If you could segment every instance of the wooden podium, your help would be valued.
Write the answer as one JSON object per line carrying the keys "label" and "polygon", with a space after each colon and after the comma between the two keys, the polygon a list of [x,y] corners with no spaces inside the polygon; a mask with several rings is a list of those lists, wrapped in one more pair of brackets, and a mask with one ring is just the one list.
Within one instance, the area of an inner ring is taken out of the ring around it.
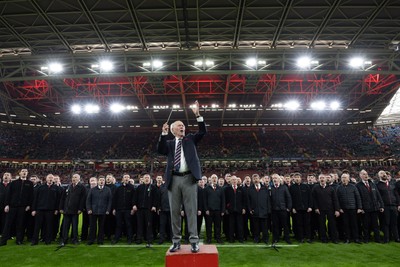
{"label": "wooden podium", "polygon": [[167,250],[166,255],[165,267],[170,267],[218,267],[218,253],[217,249],[215,245],[200,245],[200,251],[197,253],[191,253],[191,245],[181,245],[181,249],[177,251],[172,253]]}

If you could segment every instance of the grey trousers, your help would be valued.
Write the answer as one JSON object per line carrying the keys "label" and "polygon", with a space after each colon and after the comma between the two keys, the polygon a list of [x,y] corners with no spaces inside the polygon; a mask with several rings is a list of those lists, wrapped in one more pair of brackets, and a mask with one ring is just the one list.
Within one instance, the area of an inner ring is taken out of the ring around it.
{"label": "grey trousers", "polygon": [[185,210],[185,214],[187,217],[189,237],[189,243],[198,243],[199,240],[197,228],[197,206],[198,208],[197,199],[197,183],[195,183],[192,174],[189,174],[184,176],[173,176],[171,189],[168,191],[168,195],[170,207],[171,216],[172,236],[172,242],[175,243],[180,242],[182,237],[181,216],[181,210],[183,204]]}

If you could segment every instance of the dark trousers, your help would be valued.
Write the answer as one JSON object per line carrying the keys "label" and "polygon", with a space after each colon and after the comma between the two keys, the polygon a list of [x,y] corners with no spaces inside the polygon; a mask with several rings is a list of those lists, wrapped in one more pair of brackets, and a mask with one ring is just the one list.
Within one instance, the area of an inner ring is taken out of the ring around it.
{"label": "dark trousers", "polygon": [[241,242],[243,242],[243,217],[241,212],[233,212],[229,214],[229,241],[233,242],[235,238]]}
{"label": "dark trousers", "polygon": [[53,228],[54,212],[56,211],[40,211],[40,210],[36,212],[35,218],[34,233],[33,231],[32,242],[33,244],[37,244],[39,241],[39,235],[40,231],[42,231],[41,235],[43,238],[46,244],[50,244],[53,238]]}
{"label": "dark trousers", "polygon": [[86,210],[82,212],[82,221],[81,236],[81,240],[84,241],[88,239],[89,226],[90,222],[89,219],[89,215],[88,215]]}
{"label": "dark trousers", "polygon": [[4,229],[6,217],[6,213],[4,211],[4,207],[0,207],[0,230],[1,234],[3,230]]}
{"label": "dark trousers", "polygon": [[171,215],[169,210],[167,211],[160,211],[160,231],[159,229],[160,237],[160,242],[164,242],[165,240],[170,239],[171,235]]}
{"label": "dark trousers", "polygon": [[225,213],[222,217],[222,227],[225,238],[228,238],[230,232],[229,225],[230,217],[229,219],[230,215],[231,214],[227,214]]}
{"label": "dark trousers", "polygon": [[64,243],[66,243],[68,239],[70,227],[71,227],[72,224],[72,236],[71,234],[72,242],[74,243],[78,242],[78,221],[79,215],[77,214],[63,214],[63,227],[62,238]]}
{"label": "dark trousers", "polygon": [[370,234],[372,230],[374,232],[374,236],[375,242],[380,242],[380,232],[378,222],[378,213],[377,211],[373,211],[371,212],[365,212],[364,214],[360,214],[360,218],[362,230],[363,238],[364,242],[369,242],[370,238]]}
{"label": "dark trousers", "polygon": [[104,230],[104,231],[106,238],[111,239],[111,236],[115,234],[116,223],[116,219],[114,215],[112,214],[108,214],[110,215],[106,215]]}
{"label": "dark trousers", "polygon": [[267,218],[264,218],[252,217],[253,227],[253,235],[254,241],[258,243],[260,240],[260,235],[262,232],[262,240],[266,243],[268,243],[269,238],[268,229]]}
{"label": "dark trousers", "polygon": [[1,243],[6,244],[8,239],[12,236],[11,235],[12,228],[15,224],[16,228],[16,242],[22,242],[24,238],[26,214],[25,207],[10,207],[8,212],[6,216],[5,224],[1,240]]}
{"label": "dark trousers", "polygon": [[203,218],[205,218],[205,211],[201,211],[201,215],[198,215],[197,218],[197,226],[198,234],[200,237],[201,225],[202,227]]}
{"label": "dark trousers", "polygon": [[127,238],[128,241],[132,241],[133,235],[133,231],[131,221],[131,215],[130,210],[117,210],[116,213],[116,226],[115,237],[115,241],[119,241],[120,237],[121,239],[123,223],[125,223]]}
{"label": "dark trousers", "polygon": [[293,218],[295,222],[295,228],[296,228],[295,232],[297,237],[299,241],[301,241],[305,238],[309,240],[311,239],[311,213],[306,211],[307,210],[296,210],[296,214],[293,214]]}
{"label": "dark trousers", "polygon": [[27,240],[30,241],[31,241],[33,236],[35,225],[36,216],[32,216],[30,211],[29,214],[26,215],[26,220],[25,224],[26,228],[26,232]]}
{"label": "dark trousers", "polygon": [[352,209],[352,210],[345,209],[343,213],[341,214],[343,226],[344,236],[346,240],[358,240],[359,238],[358,226],[357,221],[357,214],[356,210]]}
{"label": "dark trousers", "polygon": [[104,227],[106,215],[104,214],[90,214],[89,217],[90,226],[89,227],[88,241],[90,242],[94,242],[97,232],[97,242],[99,243],[103,243],[104,241]]}
{"label": "dark trousers", "polygon": [[320,213],[318,217],[319,232],[319,236],[321,240],[321,241],[326,242],[328,241],[327,237],[326,220],[328,220],[328,223],[330,238],[333,242],[337,242],[337,233],[336,222],[335,218],[334,211],[326,210],[320,210]]}
{"label": "dark trousers", "polygon": [[274,243],[279,241],[281,233],[281,229],[283,228],[285,241],[286,241],[290,240],[289,233],[289,225],[287,224],[288,212],[284,210],[281,210],[277,211],[272,211],[272,221],[273,237],[273,241]]}
{"label": "dark trousers", "polygon": [[152,210],[146,209],[138,209],[137,214],[137,240],[142,240],[144,236],[144,231],[146,234],[146,241],[150,244],[153,240],[153,212],[150,211]]}
{"label": "dark trousers", "polygon": [[384,209],[383,217],[383,221],[381,223],[383,227],[382,228],[384,235],[384,242],[388,242],[390,241],[390,237],[392,236],[394,240],[400,239],[399,238],[397,226],[397,222],[398,212],[396,208],[398,207],[394,206],[385,206]]}
{"label": "dark trousers", "polygon": [[53,219],[52,236],[52,241],[54,241],[57,237],[57,236],[60,232],[60,237],[62,234],[62,225],[60,225],[60,221],[61,215],[59,212],[56,216],[55,214]]}
{"label": "dark trousers", "polygon": [[209,215],[206,215],[206,234],[207,240],[211,240],[212,234],[212,225],[214,225],[214,235],[215,239],[219,241],[221,238],[221,216],[221,211],[209,211]]}
{"label": "dark trousers", "polygon": [[242,216],[243,220],[243,233],[244,239],[246,239],[247,241],[247,239],[250,235],[249,227],[250,217],[249,213],[246,209],[246,213]]}

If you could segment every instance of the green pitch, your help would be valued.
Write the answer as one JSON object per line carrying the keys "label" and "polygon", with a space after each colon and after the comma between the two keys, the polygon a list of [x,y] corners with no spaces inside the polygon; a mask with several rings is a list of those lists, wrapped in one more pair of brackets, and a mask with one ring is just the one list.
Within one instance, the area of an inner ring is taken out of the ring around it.
{"label": "green pitch", "polygon": [[[292,267],[303,266],[399,266],[400,258],[400,244],[395,243],[383,244],[331,244],[322,244],[318,242],[311,244],[299,244],[298,246],[278,247],[278,251],[264,245],[258,245],[248,242],[243,245],[227,244],[217,246],[219,253],[219,262],[221,267],[238,266],[242,267],[251,266],[288,266]],[[146,248],[142,245],[116,245],[112,246],[107,243],[103,246],[92,245],[88,246],[84,244],[76,245],[70,245],[60,248],[56,245],[40,245],[32,247],[29,243],[18,247],[11,239],[8,245],[0,248],[0,266],[4,267],[9,266],[66,266],[70,267],[103,266],[164,266],[165,253],[169,245],[155,245],[151,248]]]}

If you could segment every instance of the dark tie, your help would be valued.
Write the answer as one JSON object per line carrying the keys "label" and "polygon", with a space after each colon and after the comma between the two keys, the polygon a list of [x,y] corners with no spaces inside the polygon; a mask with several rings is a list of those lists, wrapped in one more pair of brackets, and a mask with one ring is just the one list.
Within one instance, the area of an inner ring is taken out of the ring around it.
{"label": "dark tie", "polygon": [[179,171],[180,167],[181,157],[181,153],[182,143],[180,138],[178,141],[178,143],[176,149],[174,161],[174,167],[175,171]]}
{"label": "dark tie", "polygon": [[368,182],[365,182],[365,186],[367,187],[368,191],[370,191],[370,187]]}

